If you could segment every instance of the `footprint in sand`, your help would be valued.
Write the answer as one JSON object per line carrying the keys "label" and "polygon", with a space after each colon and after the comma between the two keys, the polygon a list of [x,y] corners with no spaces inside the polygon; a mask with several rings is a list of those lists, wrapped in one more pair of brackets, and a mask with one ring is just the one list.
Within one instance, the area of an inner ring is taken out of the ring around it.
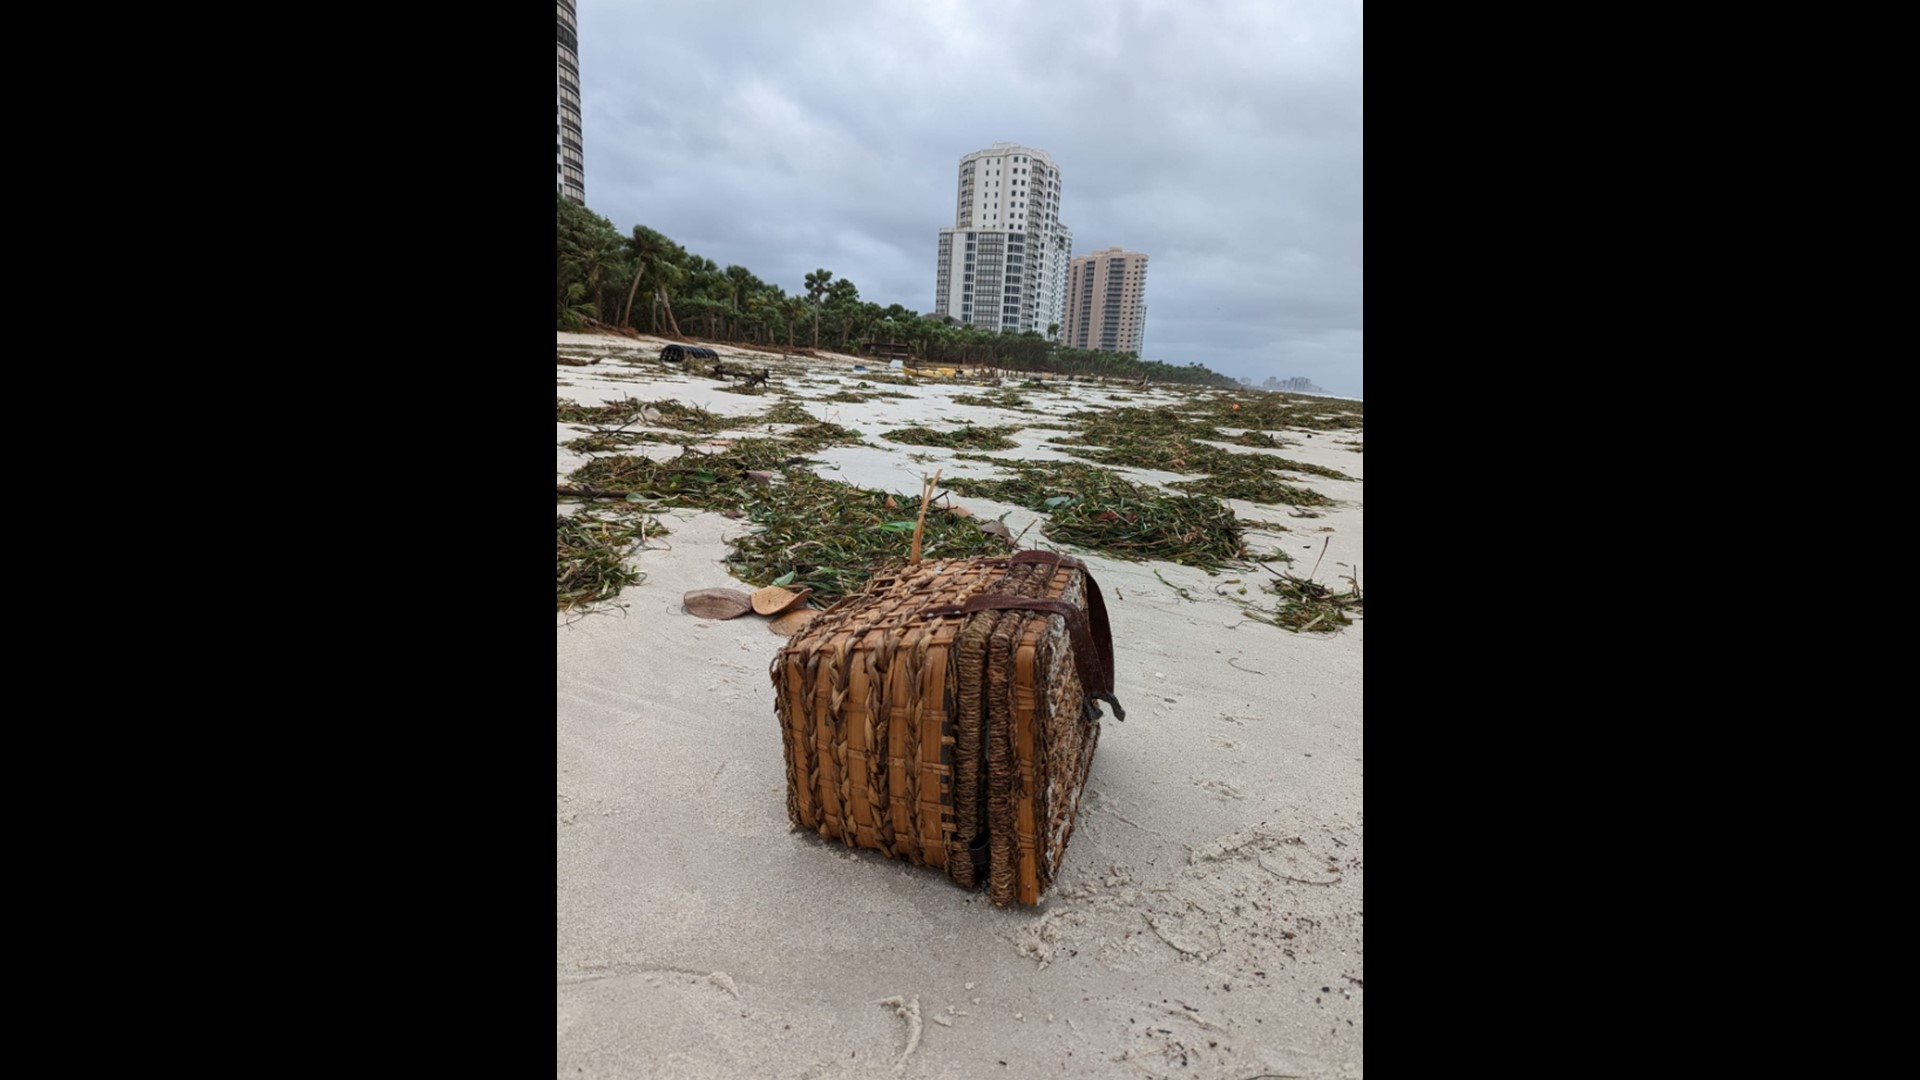
{"label": "footprint in sand", "polygon": [[1245,799],[1245,794],[1232,784],[1218,779],[1204,779],[1194,778],[1191,782],[1205,790],[1222,797],[1238,800]]}

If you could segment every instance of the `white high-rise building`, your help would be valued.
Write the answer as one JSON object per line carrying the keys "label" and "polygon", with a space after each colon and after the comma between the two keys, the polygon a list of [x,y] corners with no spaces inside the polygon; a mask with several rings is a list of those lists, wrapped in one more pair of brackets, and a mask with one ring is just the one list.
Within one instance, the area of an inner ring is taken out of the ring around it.
{"label": "white high-rise building", "polygon": [[1060,222],[1061,171],[1046,152],[1010,143],[999,143],[960,159],[954,227],[940,229],[937,255],[935,313],[984,330],[1014,333],[1033,330],[1045,335],[1053,325],[1064,323],[1067,269],[1071,254],[1071,231]]}
{"label": "white high-rise building", "polygon": [[570,200],[584,205],[584,176],[576,29],[575,0],[557,0],[557,89],[556,156],[557,192]]}

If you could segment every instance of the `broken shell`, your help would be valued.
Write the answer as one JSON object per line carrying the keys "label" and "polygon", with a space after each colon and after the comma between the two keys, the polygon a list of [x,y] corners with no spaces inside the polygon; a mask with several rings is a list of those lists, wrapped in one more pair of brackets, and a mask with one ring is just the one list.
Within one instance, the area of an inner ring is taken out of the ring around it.
{"label": "broken shell", "polygon": [[805,599],[810,590],[805,589],[795,592],[779,586],[768,586],[753,593],[751,599],[753,610],[762,615],[769,616],[776,615],[789,610]]}
{"label": "broken shell", "polygon": [[698,617],[712,619],[730,619],[743,615],[752,608],[751,596],[742,590],[718,588],[689,591],[682,596],[685,609]]}
{"label": "broken shell", "polygon": [[819,609],[799,608],[780,615],[769,622],[769,629],[773,633],[788,637],[792,636],[822,613]]}

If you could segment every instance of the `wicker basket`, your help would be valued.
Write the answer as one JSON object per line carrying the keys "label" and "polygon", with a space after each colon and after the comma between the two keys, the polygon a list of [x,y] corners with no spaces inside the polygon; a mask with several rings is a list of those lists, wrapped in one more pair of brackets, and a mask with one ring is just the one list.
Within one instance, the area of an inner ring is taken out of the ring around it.
{"label": "wicker basket", "polygon": [[1105,608],[1097,584],[1078,560],[1045,552],[1020,552],[1010,556],[920,563],[874,579],[821,614],[782,649],[770,667],[786,758],[788,813],[795,827],[945,871],[950,880],[970,889],[984,877],[992,902],[1034,904],[1051,885],[1065,851],[1099,734],[1097,699],[1112,703],[1117,718],[1125,718],[1112,693],[1112,649]]}

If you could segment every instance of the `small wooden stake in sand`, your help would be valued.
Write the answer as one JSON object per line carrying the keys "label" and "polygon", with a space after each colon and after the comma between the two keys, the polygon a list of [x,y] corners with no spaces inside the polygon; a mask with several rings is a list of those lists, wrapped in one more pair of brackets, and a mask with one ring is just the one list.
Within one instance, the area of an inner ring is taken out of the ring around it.
{"label": "small wooden stake in sand", "polygon": [[916,565],[921,561],[922,539],[926,517],[930,503],[936,489],[941,470],[937,470],[931,478],[923,477],[923,489],[922,500],[913,536],[910,559],[910,564]]}

